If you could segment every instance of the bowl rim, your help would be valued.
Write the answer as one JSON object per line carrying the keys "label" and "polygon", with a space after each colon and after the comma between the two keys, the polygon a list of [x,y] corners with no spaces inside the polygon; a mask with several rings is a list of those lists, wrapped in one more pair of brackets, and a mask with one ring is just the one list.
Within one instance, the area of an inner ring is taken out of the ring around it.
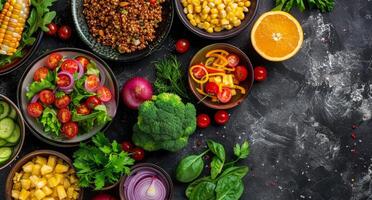
{"label": "bowl rim", "polygon": [[169,199],[165,199],[167,200],[171,200],[173,198],[174,194],[174,187],[173,182],[169,174],[161,167],[153,163],[139,163],[131,167],[131,171],[129,175],[126,175],[121,178],[119,186],[119,190],[120,200],[127,200],[124,195],[124,184],[126,180],[127,177],[131,174],[134,169],[136,169],[144,167],[149,167],[153,168],[161,173],[164,177],[170,184],[169,193]]}
{"label": "bowl rim", "polygon": [[0,94],[0,100],[4,100],[8,103],[16,110],[17,116],[18,117],[20,117],[18,121],[22,122],[19,125],[21,129],[21,136],[17,146],[18,146],[18,148],[15,152],[15,154],[13,153],[14,154],[11,159],[10,159],[5,163],[2,165],[0,165],[0,171],[8,166],[17,158],[23,147],[24,142],[26,133],[25,128],[25,124],[24,119],[22,115],[20,110],[14,102],[4,95],[2,94]]}
{"label": "bowl rim", "polygon": [[[249,93],[250,92],[254,82],[254,75],[255,74],[251,73],[247,75],[251,78],[249,79],[247,91],[243,96],[234,102],[230,102],[225,104],[218,104],[210,103],[205,101],[201,101],[204,105],[210,108],[220,110],[227,110],[233,108],[237,106],[243,101],[246,99]],[[201,49],[196,53],[194,55],[190,61],[188,68],[192,67],[193,62],[197,55],[209,48],[211,48],[219,45],[234,49],[240,53],[240,57],[242,57],[247,61],[248,65],[246,67],[250,68],[253,73],[253,67],[252,63],[247,55],[238,47],[231,44],[225,43],[215,43],[206,46]],[[193,81],[188,70],[187,74],[189,87],[192,92],[196,98],[200,101],[201,99],[196,91],[192,86]]]}
{"label": "bowl rim", "polygon": [[[33,60],[23,73],[19,82],[17,89],[17,104],[21,107],[21,99],[22,83],[30,70],[35,64],[37,62],[41,59],[53,53],[63,51],[78,52],[90,56],[94,58],[103,65],[108,72],[112,78],[113,85],[114,85],[116,99],[116,109],[115,114],[112,118],[112,120],[108,122],[98,131],[89,138],[75,143],[65,143],[47,138],[43,136],[36,131],[31,124],[29,124],[27,120],[23,120],[27,126],[31,131],[31,133],[39,139],[44,142],[51,145],[58,147],[76,147],[82,142],[88,141],[92,137],[100,131],[104,132],[111,124],[113,120],[116,116],[119,103],[119,88],[117,79],[112,70],[106,62],[98,56],[93,53],[83,49],[71,47],[66,47],[62,48],[58,48],[51,51],[46,52]],[[21,113],[23,113],[20,108]]]}
{"label": "bowl rim", "polygon": [[19,63],[15,64],[15,65],[10,67],[2,72],[0,70],[0,76],[3,76],[8,74],[14,71],[22,66],[31,59],[31,58],[35,53],[35,52],[40,44],[42,40],[44,33],[43,31],[39,31],[37,34],[36,40],[33,45],[30,46],[30,50],[21,58],[20,57]]}
{"label": "bowl rim", "polygon": [[[12,180],[14,176],[21,168],[24,164],[34,157],[40,155],[53,155],[63,160],[67,163],[69,164],[69,166],[75,169],[74,167],[71,159],[65,155],[59,152],[53,150],[49,150],[43,149],[45,150],[36,150],[29,153],[24,156],[19,160],[17,162],[15,165],[10,171],[7,176],[5,183],[5,196],[6,200],[12,200],[11,195],[11,187],[13,184],[13,180]],[[84,189],[80,187],[80,193],[79,200],[82,200],[84,195]]]}
{"label": "bowl rim", "polygon": [[[148,56],[163,46],[172,28],[172,27],[174,20],[174,16],[175,4],[173,0],[169,0],[169,2],[171,6],[171,11],[172,12],[166,13],[170,15],[169,28],[161,35],[160,40],[154,47],[137,55],[126,58],[123,58],[117,57],[117,59],[111,57],[106,55],[106,54],[101,53],[94,48],[93,47],[92,43],[89,42],[88,39],[83,32],[78,21],[78,16],[76,6],[77,8],[76,3],[78,0],[72,0],[71,3],[71,9],[73,21],[76,31],[81,40],[95,53],[102,57],[102,58],[107,59],[112,61],[125,62],[132,62],[140,60]],[[127,54],[128,53],[124,53],[123,55]]]}
{"label": "bowl rim", "polygon": [[256,2],[256,6],[254,10],[251,12],[253,12],[252,16],[246,23],[242,24],[241,25],[230,30],[225,30],[220,33],[224,33],[226,34],[216,35],[212,35],[209,33],[205,31],[193,26],[187,18],[187,17],[183,11],[183,7],[180,1],[181,0],[174,0],[175,2],[176,10],[177,14],[180,19],[180,20],[188,30],[200,37],[211,40],[221,40],[231,38],[238,35],[240,33],[244,30],[251,24],[255,17],[259,8],[260,0],[255,0]]}

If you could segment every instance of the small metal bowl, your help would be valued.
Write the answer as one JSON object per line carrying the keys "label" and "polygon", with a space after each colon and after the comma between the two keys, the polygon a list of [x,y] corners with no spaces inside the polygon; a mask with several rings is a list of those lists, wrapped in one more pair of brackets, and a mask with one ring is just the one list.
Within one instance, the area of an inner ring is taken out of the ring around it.
{"label": "small metal bowl", "polygon": [[15,110],[17,114],[17,118],[16,122],[17,122],[20,128],[20,138],[17,145],[13,147],[13,153],[8,161],[0,165],[0,170],[1,170],[7,167],[10,163],[14,161],[20,152],[22,148],[25,138],[25,127],[24,120],[20,111],[16,105],[8,98],[5,96],[1,94],[0,95],[0,100],[3,101],[4,101],[10,105]]}
{"label": "small metal bowl", "polygon": [[182,22],[186,27],[188,29],[195,34],[201,37],[212,40],[220,40],[229,38],[233,37],[237,35],[245,29],[252,21],[253,20],[259,5],[259,0],[249,0],[251,1],[251,5],[249,8],[249,12],[245,14],[245,18],[242,20],[241,25],[230,30],[224,30],[220,32],[208,33],[208,32],[197,27],[192,25],[184,12],[184,8],[181,2],[181,0],[173,0],[175,1],[176,11],[178,15]]}
{"label": "small metal bowl", "polygon": [[80,143],[88,140],[100,131],[103,131],[107,129],[111,122],[109,122],[105,125],[93,128],[93,130],[69,140],[61,138],[55,137],[52,135],[44,132],[41,124],[35,119],[31,117],[27,114],[27,107],[28,101],[25,95],[27,87],[33,80],[33,74],[39,67],[44,65],[44,62],[51,53],[57,52],[63,55],[66,55],[70,57],[75,56],[81,55],[86,57],[94,61],[100,69],[100,70],[104,72],[106,76],[106,84],[108,88],[112,91],[113,97],[113,101],[108,105],[109,109],[116,107],[116,109],[112,112],[113,114],[112,118],[115,117],[119,101],[119,89],[117,81],[115,76],[110,67],[101,59],[95,55],[87,51],[81,49],[73,48],[61,48],[46,53],[35,59],[25,71],[21,78],[18,86],[17,97],[18,104],[27,125],[30,129],[33,134],[42,141],[55,146],[62,147],[71,147],[78,146]]}
{"label": "small metal bowl", "polygon": [[[38,150],[30,153],[21,158],[11,170],[7,177],[5,184],[5,199],[8,200],[13,200],[11,193],[13,186],[13,178],[18,171],[22,170],[22,166],[37,156],[41,156],[45,157],[51,155],[53,155],[63,160],[67,163],[73,168],[72,160],[65,155],[61,153],[55,151],[49,150]],[[83,200],[83,194],[84,192],[82,188],[80,188],[79,200]]]}
{"label": "small metal bowl", "polygon": [[247,79],[239,84],[241,86],[246,90],[246,94],[238,94],[232,97],[231,101],[224,104],[216,102],[212,102],[209,98],[204,98],[204,96],[198,93],[196,89],[198,85],[191,77],[188,72],[188,80],[189,86],[195,97],[205,105],[210,108],[217,109],[230,109],[240,104],[248,95],[253,84],[254,78],[254,72],[253,67],[247,55],[237,47],[226,43],[216,43],[205,47],[197,52],[193,57],[190,63],[189,68],[196,64],[204,63],[206,60],[205,56],[207,52],[216,49],[222,49],[235,54],[240,57],[240,63],[246,67],[248,71],[248,75]]}
{"label": "small metal bowl", "polygon": [[162,22],[159,23],[159,26],[156,30],[156,37],[153,42],[150,42],[145,49],[140,50],[130,53],[121,53],[116,49],[109,46],[106,46],[96,41],[96,40],[90,33],[89,28],[85,19],[83,12],[83,0],[71,0],[71,6],[74,24],[77,32],[82,41],[91,48],[93,52],[106,59],[117,61],[121,61],[126,62],[139,60],[149,55],[162,46],[166,39],[170,31],[173,22],[174,14],[174,5],[173,0],[166,0],[162,5]]}
{"label": "small metal bowl", "polygon": [[39,45],[42,39],[43,33],[43,31],[40,31],[37,33],[36,40],[33,45],[25,48],[24,51],[24,56],[21,58],[16,59],[10,63],[3,66],[0,66],[0,76],[8,74],[19,68],[21,66],[25,64],[31,57],[35,52]]}

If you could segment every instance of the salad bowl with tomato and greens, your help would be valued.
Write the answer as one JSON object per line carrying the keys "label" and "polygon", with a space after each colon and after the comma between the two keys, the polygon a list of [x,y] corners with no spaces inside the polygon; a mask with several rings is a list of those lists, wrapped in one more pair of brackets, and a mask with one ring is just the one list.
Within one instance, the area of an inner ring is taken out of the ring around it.
{"label": "salad bowl with tomato and greens", "polygon": [[64,48],[47,53],[35,60],[25,72],[18,87],[18,102],[27,125],[37,137],[45,142],[58,146],[74,146],[90,138],[98,132],[106,128],[116,114],[118,99],[118,86],[112,71],[105,62],[94,55],[81,49]]}

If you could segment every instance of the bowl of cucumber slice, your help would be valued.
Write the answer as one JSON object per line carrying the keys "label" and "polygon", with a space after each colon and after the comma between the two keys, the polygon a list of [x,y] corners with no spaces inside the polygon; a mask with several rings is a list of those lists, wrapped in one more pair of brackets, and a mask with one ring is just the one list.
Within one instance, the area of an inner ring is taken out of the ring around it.
{"label": "bowl of cucumber slice", "polygon": [[8,166],[17,156],[21,150],[24,142],[25,136],[25,129],[24,120],[18,107],[8,98],[0,93],[0,170]]}

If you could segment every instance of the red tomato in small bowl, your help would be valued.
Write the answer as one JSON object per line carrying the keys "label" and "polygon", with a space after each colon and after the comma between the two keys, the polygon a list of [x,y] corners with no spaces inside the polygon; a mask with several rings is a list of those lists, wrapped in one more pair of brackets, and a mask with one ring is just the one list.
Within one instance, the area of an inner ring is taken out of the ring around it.
{"label": "red tomato in small bowl", "polygon": [[73,74],[77,72],[78,72],[79,68],[77,61],[70,59],[68,59],[64,61],[61,65],[61,70],[64,71],[69,72],[67,73]]}
{"label": "red tomato in small bowl", "polygon": [[46,65],[49,69],[53,70],[56,69],[60,61],[62,60],[63,56],[59,53],[53,53],[51,54],[50,54],[47,60]]}
{"label": "red tomato in small bowl", "polygon": [[91,96],[86,100],[85,104],[88,108],[93,109],[97,106],[101,104],[101,101],[95,96]]}
{"label": "red tomato in small bowl", "polygon": [[205,87],[205,90],[207,94],[212,95],[217,95],[219,91],[219,86],[214,82],[208,82]]}
{"label": "red tomato in small bowl", "polygon": [[41,116],[43,112],[44,108],[43,107],[39,102],[34,102],[36,103],[31,103],[27,105],[27,111],[28,115],[30,115],[32,117],[37,118]]}
{"label": "red tomato in small bowl", "polygon": [[56,98],[54,104],[56,107],[60,109],[65,108],[71,103],[71,99],[68,95],[64,95],[64,96],[60,98]]}
{"label": "red tomato in small bowl", "polygon": [[88,91],[93,92],[95,92],[98,88],[100,84],[100,80],[99,80],[98,76],[94,75],[90,75],[86,78],[85,83],[85,87]]}
{"label": "red tomato in small bowl", "polygon": [[209,116],[206,114],[199,114],[197,117],[197,126],[200,128],[206,128],[210,125],[211,121]]}
{"label": "red tomato in small bowl", "polygon": [[46,78],[49,72],[48,68],[44,67],[39,67],[41,68],[38,68],[35,72],[33,77],[34,81],[39,81],[37,82],[41,81],[41,80]]}
{"label": "red tomato in small bowl", "polygon": [[70,110],[66,108],[63,108],[59,110],[57,114],[58,120],[62,123],[66,123],[70,121],[71,119],[71,114]]}
{"label": "red tomato in small bowl", "polygon": [[49,105],[53,104],[55,100],[55,96],[52,91],[48,90],[42,90],[39,94],[40,101],[44,104]]}
{"label": "red tomato in small bowl", "polygon": [[197,79],[201,79],[205,76],[207,71],[203,65],[196,65],[198,66],[192,69],[193,76]]}
{"label": "red tomato in small bowl", "polygon": [[235,67],[234,75],[236,79],[240,82],[246,80],[248,75],[248,71],[246,67],[244,66],[239,66]]}
{"label": "red tomato in small bowl", "polygon": [[106,88],[108,87],[102,86],[101,87],[97,89],[97,95],[98,99],[102,101],[103,102],[109,102],[112,98],[112,94],[110,90],[111,89]]}
{"label": "red tomato in small bowl", "polygon": [[77,136],[78,132],[79,131],[78,126],[76,122],[68,122],[62,125],[62,132],[67,138],[71,139]]}
{"label": "red tomato in small bowl", "polygon": [[224,125],[228,122],[229,118],[230,118],[228,113],[227,112],[223,110],[220,110],[216,112],[214,116],[214,121],[215,119],[216,124],[220,125]]}
{"label": "red tomato in small bowl", "polygon": [[176,50],[177,52],[182,54],[183,53],[187,52],[189,50],[190,46],[190,42],[186,39],[179,39],[176,43]]}
{"label": "red tomato in small bowl", "polygon": [[263,81],[267,79],[267,71],[266,67],[262,66],[257,66],[259,67],[255,67],[254,70],[254,79],[257,81]]}
{"label": "red tomato in small bowl", "polygon": [[87,115],[91,113],[91,111],[85,104],[81,104],[81,105],[76,107],[76,110],[78,114],[83,115]]}
{"label": "red tomato in small bowl", "polygon": [[232,96],[231,89],[226,87],[223,87],[221,91],[218,92],[217,96],[218,100],[222,103],[227,103],[231,100]]}
{"label": "red tomato in small bowl", "polygon": [[81,63],[84,69],[85,72],[87,70],[87,66],[90,62],[89,59],[84,56],[79,56],[75,58],[75,60]]}
{"label": "red tomato in small bowl", "polygon": [[68,76],[65,74],[59,74],[57,77],[56,83],[58,87],[66,87],[70,85],[71,84],[71,80],[70,80],[69,76]]}
{"label": "red tomato in small bowl", "polygon": [[227,56],[228,66],[232,68],[237,66],[239,64],[240,60],[240,59],[237,55],[233,54],[230,54]]}

